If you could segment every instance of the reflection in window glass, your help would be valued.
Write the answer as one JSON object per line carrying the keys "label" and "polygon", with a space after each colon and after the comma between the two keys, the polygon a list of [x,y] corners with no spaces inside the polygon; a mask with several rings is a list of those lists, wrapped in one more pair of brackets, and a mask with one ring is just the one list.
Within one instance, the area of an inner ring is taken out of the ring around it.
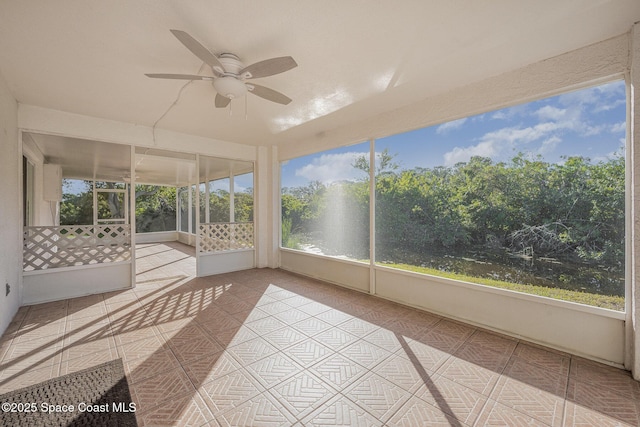
{"label": "reflection in window glass", "polygon": [[377,140],[376,151],[389,157],[388,168],[376,172],[376,262],[388,266],[620,310],[624,310],[625,208],[625,161],[626,99],[624,82],[616,82]]}
{"label": "reflection in window glass", "polygon": [[243,175],[234,176],[234,218],[235,222],[253,222],[253,173],[241,174]]}
{"label": "reflection in window glass", "polygon": [[301,250],[312,253],[364,261],[369,259],[369,177],[368,173],[369,143],[362,143],[357,145],[328,151],[291,160],[282,164],[281,176],[282,182],[282,247]]}

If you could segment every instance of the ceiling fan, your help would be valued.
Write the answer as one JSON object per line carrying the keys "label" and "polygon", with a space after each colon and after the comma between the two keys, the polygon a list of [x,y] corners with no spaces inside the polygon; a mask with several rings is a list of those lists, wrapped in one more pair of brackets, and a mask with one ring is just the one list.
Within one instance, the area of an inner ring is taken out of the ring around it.
{"label": "ceiling fan", "polygon": [[175,37],[196,56],[211,67],[214,76],[207,76],[183,74],[144,74],[149,77],[154,78],[189,80],[201,80],[212,81],[213,86],[217,93],[215,99],[215,107],[224,108],[234,99],[244,96],[249,92],[270,101],[285,105],[289,104],[292,100],[284,94],[269,88],[253,83],[245,82],[246,80],[271,76],[287,71],[297,66],[295,60],[289,56],[267,59],[245,67],[236,55],[229,53],[223,53],[217,56],[212,53],[199,42],[187,33],[179,30],[170,30]]}

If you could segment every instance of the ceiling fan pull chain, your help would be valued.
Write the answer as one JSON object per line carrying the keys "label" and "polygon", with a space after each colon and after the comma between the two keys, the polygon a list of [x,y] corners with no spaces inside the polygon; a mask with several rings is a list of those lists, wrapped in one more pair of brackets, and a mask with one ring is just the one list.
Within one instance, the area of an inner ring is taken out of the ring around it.
{"label": "ceiling fan pull chain", "polygon": [[246,96],[245,98],[245,121],[249,120],[248,119],[248,100]]}

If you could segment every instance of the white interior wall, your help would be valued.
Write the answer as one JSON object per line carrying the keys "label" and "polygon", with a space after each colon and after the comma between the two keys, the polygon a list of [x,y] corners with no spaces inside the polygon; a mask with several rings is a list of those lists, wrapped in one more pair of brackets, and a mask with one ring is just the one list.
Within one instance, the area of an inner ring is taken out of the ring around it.
{"label": "white interior wall", "polygon": [[[0,74],[0,183],[0,235],[0,335],[5,331],[19,307],[21,302],[22,239],[21,194],[21,167],[22,157],[19,149],[18,114],[18,104],[11,94],[3,76]],[[10,295],[6,295],[5,286],[7,282],[11,288]]]}
{"label": "white interior wall", "polygon": [[52,209],[51,202],[43,200],[43,173],[45,158],[43,154],[29,135],[30,134],[23,134],[22,143],[23,154],[34,164],[34,204],[33,208],[34,214],[34,225],[45,226],[53,226],[55,222],[55,217],[52,213]]}

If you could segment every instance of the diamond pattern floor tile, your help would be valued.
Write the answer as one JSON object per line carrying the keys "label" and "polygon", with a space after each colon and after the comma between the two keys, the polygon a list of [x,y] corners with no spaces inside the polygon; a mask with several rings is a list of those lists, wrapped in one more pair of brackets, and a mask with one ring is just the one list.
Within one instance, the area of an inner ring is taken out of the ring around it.
{"label": "diamond pattern floor tile", "polygon": [[534,344],[524,342],[370,296],[278,270],[258,269],[196,279],[192,248],[172,242],[140,245],[138,269],[149,271],[139,274],[135,291],[114,292],[21,308],[0,339],[0,394],[116,358],[122,358],[134,401],[138,404],[138,425],[191,425],[214,427],[222,425],[298,426],[342,425],[349,426],[499,425],[640,426],[640,385],[626,372]]}
{"label": "diamond pattern floor tile", "polygon": [[238,407],[239,405],[263,392],[265,389],[254,380],[249,372],[242,368],[229,374],[209,382],[201,386],[200,390],[205,402],[216,417],[222,413]]}
{"label": "diamond pattern floor tile", "polygon": [[258,382],[266,388],[270,388],[295,375],[304,370],[300,365],[296,363],[290,358],[279,352],[269,357],[262,359],[247,366],[247,370],[251,373]]}
{"label": "diamond pattern floor tile", "polygon": [[494,401],[489,400],[477,422],[476,425],[481,426],[493,426],[526,427],[548,427],[548,425],[537,420],[529,416]]}
{"label": "diamond pattern floor tile", "polygon": [[301,421],[301,425],[310,427],[339,426],[368,427],[381,427],[383,423],[350,400],[342,395],[337,395],[317,410],[313,412]]}
{"label": "diamond pattern floor tile", "polygon": [[[620,394],[608,388],[593,384],[579,382],[572,378],[569,381],[567,392],[567,401],[582,408],[587,408],[591,411],[597,412],[601,414],[602,419],[616,419],[624,423],[631,425],[640,425],[640,401],[634,398],[630,398],[629,394]],[[580,414],[580,411],[572,408],[574,414]]]}
{"label": "diamond pattern floor tile", "polygon": [[340,354],[336,353],[310,368],[318,377],[325,381],[338,390],[343,389],[366,373],[367,369]]}
{"label": "diamond pattern floor tile", "polygon": [[228,411],[218,415],[217,417],[221,426],[271,427],[282,426],[290,426],[296,421],[282,406],[265,392],[248,400],[237,407]]}
{"label": "diamond pattern floor tile", "polygon": [[556,390],[562,393],[561,396],[545,391],[539,388],[533,387],[508,377],[502,377],[491,396],[493,400],[499,401],[502,404],[516,410],[548,425],[554,426],[558,426],[562,424],[562,417],[565,404],[564,395],[564,389]]}
{"label": "diamond pattern floor tile", "polygon": [[410,394],[398,386],[388,381],[376,374],[370,373],[355,382],[345,390],[344,394],[354,401],[372,415],[385,423],[411,396]]}
{"label": "diamond pattern floor tile", "polygon": [[238,362],[243,365],[247,365],[278,352],[277,349],[261,338],[255,338],[229,348],[227,350],[231,355],[235,357]]}
{"label": "diamond pattern floor tile", "polygon": [[464,386],[449,380],[443,377],[435,375],[431,381],[426,381],[414,395],[445,413],[468,425],[473,425],[485,404],[487,398],[476,392]]}
{"label": "diamond pattern floor tile", "polygon": [[308,371],[304,371],[293,376],[268,390],[284,407],[298,419],[302,418],[309,414],[322,405],[335,394],[335,390],[326,383]]}
{"label": "diamond pattern floor tile", "polygon": [[424,426],[440,426],[445,427],[456,426],[460,427],[463,425],[452,417],[442,412],[439,408],[435,407],[416,397],[411,397],[398,411],[390,420],[386,425],[389,426],[405,427]]}

